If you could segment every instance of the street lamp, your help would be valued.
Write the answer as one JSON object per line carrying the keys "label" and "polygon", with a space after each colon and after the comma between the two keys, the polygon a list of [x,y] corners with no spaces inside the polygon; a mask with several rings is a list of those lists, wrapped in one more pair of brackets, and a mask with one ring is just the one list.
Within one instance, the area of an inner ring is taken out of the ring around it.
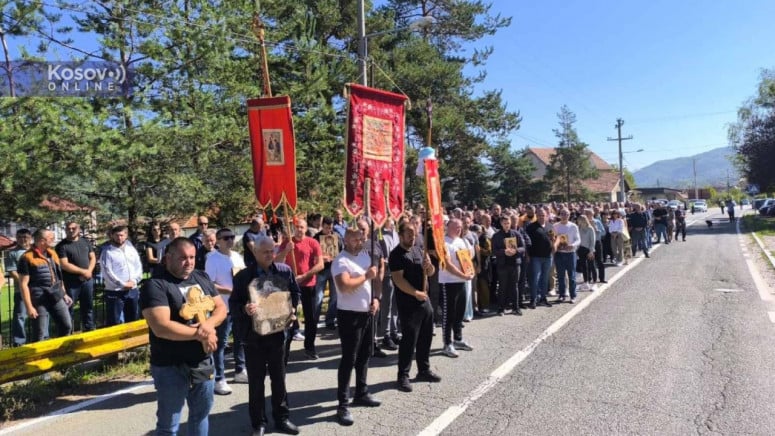
{"label": "street lamp", "polygon": [[425,16],[413,21],[406,26],[372,33],[366,35],[365,20],[365,8],[363,0],[359,0],[359,14],[358,18],[359,38],[358,55],[359,71],[361,78],[361,84],[368,87],[367,74],[368,38],[381,35],[399,32],[403,30],[417,31],[427,28],[436,21],[432,16]]}

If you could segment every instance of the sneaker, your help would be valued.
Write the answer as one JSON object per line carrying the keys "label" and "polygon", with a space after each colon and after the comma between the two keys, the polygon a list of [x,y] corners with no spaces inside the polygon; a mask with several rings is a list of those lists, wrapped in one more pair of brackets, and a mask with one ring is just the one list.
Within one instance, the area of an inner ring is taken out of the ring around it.
{"label": "sneaker", "polygon": [[542,298],[544,299],[540,300],[539,304],[546,307],[552,307],[552,305],[546,298]]}
{"label": "sneaker", "polygon": [[340,405],[337,409],[336,417],[339,424],[343,426],[351,426],[354,422],[352,415],[349,410],[347,406]]}
{"label": "sneaker", "polygon": [[215,394],[220,395],[228,395],[232,393],[232,390],[228,385],[225,379],[221,379],[221,380],[215,382],[214,391]]}
{"label": "sneaker", "polygon": [[563,302],[565,301],[566,297],[565,295],[561,295],[558,297],[558,301]]}
{"label": "sneaker", "polygon": [[436,383],[441,381],[441,377],[429,369],[425,371],[419,371],[416,377],[416,381],[419,381]]}
{"label": "sneaker", "polygon": [[246,370],[242,370],[242,371],[235,373],[233,382],[236,383],[248,383],[248,375]]}
{"label": "sneaker", "polygon": [[588,291],[593,292],[596,290],[596,286],[594,284],[590,284],[589,286],[588,284]]}
{"label": "sneaker", "polygon": [[295,341],[303,341],[305,340],[305,336],[304,335],[302,332],[299,331],[295,333],[292,339]]}
{"label": "sneaker", "polygon": [[443,354],[448,357],[455,358],[459,357],[459,355],[455,348],[452,344],[448,344],[443,350],[442,353]]}
{"label": "sneaker", "polygon": [[500,316],[504,316],[504,311],[502,310],[498,310],[497,315]]}
{"label": "sneaker", "polygon": [[397,381],[397,389],[402,392],[412,392],[412,387],[409,378],[406,376],[402,376],[404,377],[400,377]]}
{"label": "sneaker", "polygon": [[311,360],[315,360],[319,359],[319,355],[314,351],[316,350],[307,349],[306,348],[304,352],[306,356],[306,357]]}
{"label": "sneaker", "polygon": [[552,289],[547,294],[547,296],[554,297],[558,295],[556,290]]}
{"label": "sneaker", "polygon": [[456,350],[471,351],[473,350],[473,347],[468,344],[465,340],[461,340],[459,341],[455,341],[454,340],[453,345]]}
{"label": "sneaker", "polygon": [[377,346],[375,345],[373,349],[373,353],[372,356],[375,357],[383,358],[387,357],[387,354]]}
{"label": "sneaker", "polygon": [[528,307],[530,308],[528,309],[536,309],[536,305],[537,306],[535,301],[531,301]]}
{"label": "sneaker", "polygon": [[397,344],[396,344],[390,336],[385,336],[382,341],[381,348],[383,348],[389,350],[397,350],[398,348]]}
{"label": "sneaker", "polygon": [[576,300],[575,298],[571,298],[569,301],[570,304],[575,304]]}
{"label": "sneaker", "polygon": [[369,393],[364,394],[364,395],[353,398],[352,403],[353,405],[367,407],[377,407],[381,405],[381,401]]}
{"label": "sneaker", "polygon": [[587,283],[583,283],[579,285],[577,289],[579,291],[588,291],[589,289],[588,285]]}
{"label": "sneaker", "polygon": [[616,262],[616,264],[614,264],[618,267],[620,267],[624,264],[621,262]]}

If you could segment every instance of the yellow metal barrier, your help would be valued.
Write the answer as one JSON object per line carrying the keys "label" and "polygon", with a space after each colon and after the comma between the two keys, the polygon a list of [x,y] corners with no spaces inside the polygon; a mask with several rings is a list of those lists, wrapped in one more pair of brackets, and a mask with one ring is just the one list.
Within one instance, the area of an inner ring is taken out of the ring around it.
{"label": "yellow metal barrier", "polygon": [[148,327],[145,319],[134,322],[118,325],[89,332],[38,342],[0,351],[0,383],[28,378],[52,370],[110,355],[148,344]]}

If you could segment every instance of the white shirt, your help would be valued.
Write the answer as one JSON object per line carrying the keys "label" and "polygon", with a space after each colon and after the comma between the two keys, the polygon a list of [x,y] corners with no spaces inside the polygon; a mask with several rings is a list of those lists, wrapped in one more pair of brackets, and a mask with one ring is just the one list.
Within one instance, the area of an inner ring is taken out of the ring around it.
{"label": "white shirt", "polygon": [[561,222],[555,223],[553,227],[555,234],[560,235],[566,235],[568,242],[568,248],[561,250],[557,250],[560,252],[575,252],[580,245],[580,237],[579,230],[576,224],[569,221],[567,224],[562,224]]}
{"label": "white shirt", "polygon": [[[453,238],[445,235],[445,248],[447,252],[447,258],[450,263],[456,266],[458,270],[462,270],[461,266],[456,253],[459,250],[469,250],[468,246],[462,238],[458,237]],[[467,281],[443,269],[439,271],[438,279],[439,283],[464,283]]]}
{"label": "white shirt", "polygon": [[619,218],[620,219],[612,219],[609,223],[609,232],[613,233],[617,232],[621,233],[623,230],[624,222],[625,221]]}
{"label": "white shirt", "polygon": [[[216,250],[207,254],[205,266],[205,271],[213,282],[221,286],[231,289],[233,288],[233,280],[234,268],[241,269],[245,268],[243,257],[234,251],[230,251],[230,255],[227,256]],[[229,294],[220,294],[228,309]]]}
{"label": "white shirt", "polygon": [[[365,250],[361,251],[358,255],[353,255],[344,250],[333,259],[331,267],[331,273],[333,277],[337,277],[345,272],[349,272],[350,277],[355,278],[364,276],[371,263],[371,259]],[[341,292],[337,285],[337,309],[359,312],[368,312],[371,304],[371,280],[367,280],[353,292]]]}
{"label": "white shirt", "polygon": [[105,245],[102,250],[99,261],[105,285],[105,289],[111,291],[120,291],[124,289],[124,284],[129,281],[133,281],[137,287],[142,278],[142,264],[138,253],[130,241],[126,241],[121,247],[117,247],[111,243]]}

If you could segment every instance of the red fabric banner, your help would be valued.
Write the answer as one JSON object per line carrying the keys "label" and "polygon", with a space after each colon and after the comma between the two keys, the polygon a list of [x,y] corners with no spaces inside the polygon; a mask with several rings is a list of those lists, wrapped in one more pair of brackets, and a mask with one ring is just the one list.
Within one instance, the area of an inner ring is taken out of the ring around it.
{"label": "red fabric banner", "polygon": [[348,84],[349,94],[345,184],[345,193],[344,204],[349,213],[355,216],[363,214],[371,217],[377,226],[382,226],[389,215],[396,219],[403,213],[404,203],[404,156],[405,108],[406,96],[359,85]]}
{"label": "red fabric banner", "polygon": [[425,167],[428,207],[428,218],[431,224],[432,230],[431,234],[434,240],[434,245],[439,258],[439,269],[445,269],[447,260],[444,238],[445,234],[445,227],[443,218],[444,214],[441,198],[441,190],[438,160],[434,159],[427,159],[424,161]]}
{"label": "red fabric banner", "polygon": [[264,208],[278,209],[285,200],[291,209],[295,210],[297,205],[296,165],[295,158],[295,142],[290,97],[286,96],[252,99],[248,99],[248,116],[256,197],[260,206]]}

